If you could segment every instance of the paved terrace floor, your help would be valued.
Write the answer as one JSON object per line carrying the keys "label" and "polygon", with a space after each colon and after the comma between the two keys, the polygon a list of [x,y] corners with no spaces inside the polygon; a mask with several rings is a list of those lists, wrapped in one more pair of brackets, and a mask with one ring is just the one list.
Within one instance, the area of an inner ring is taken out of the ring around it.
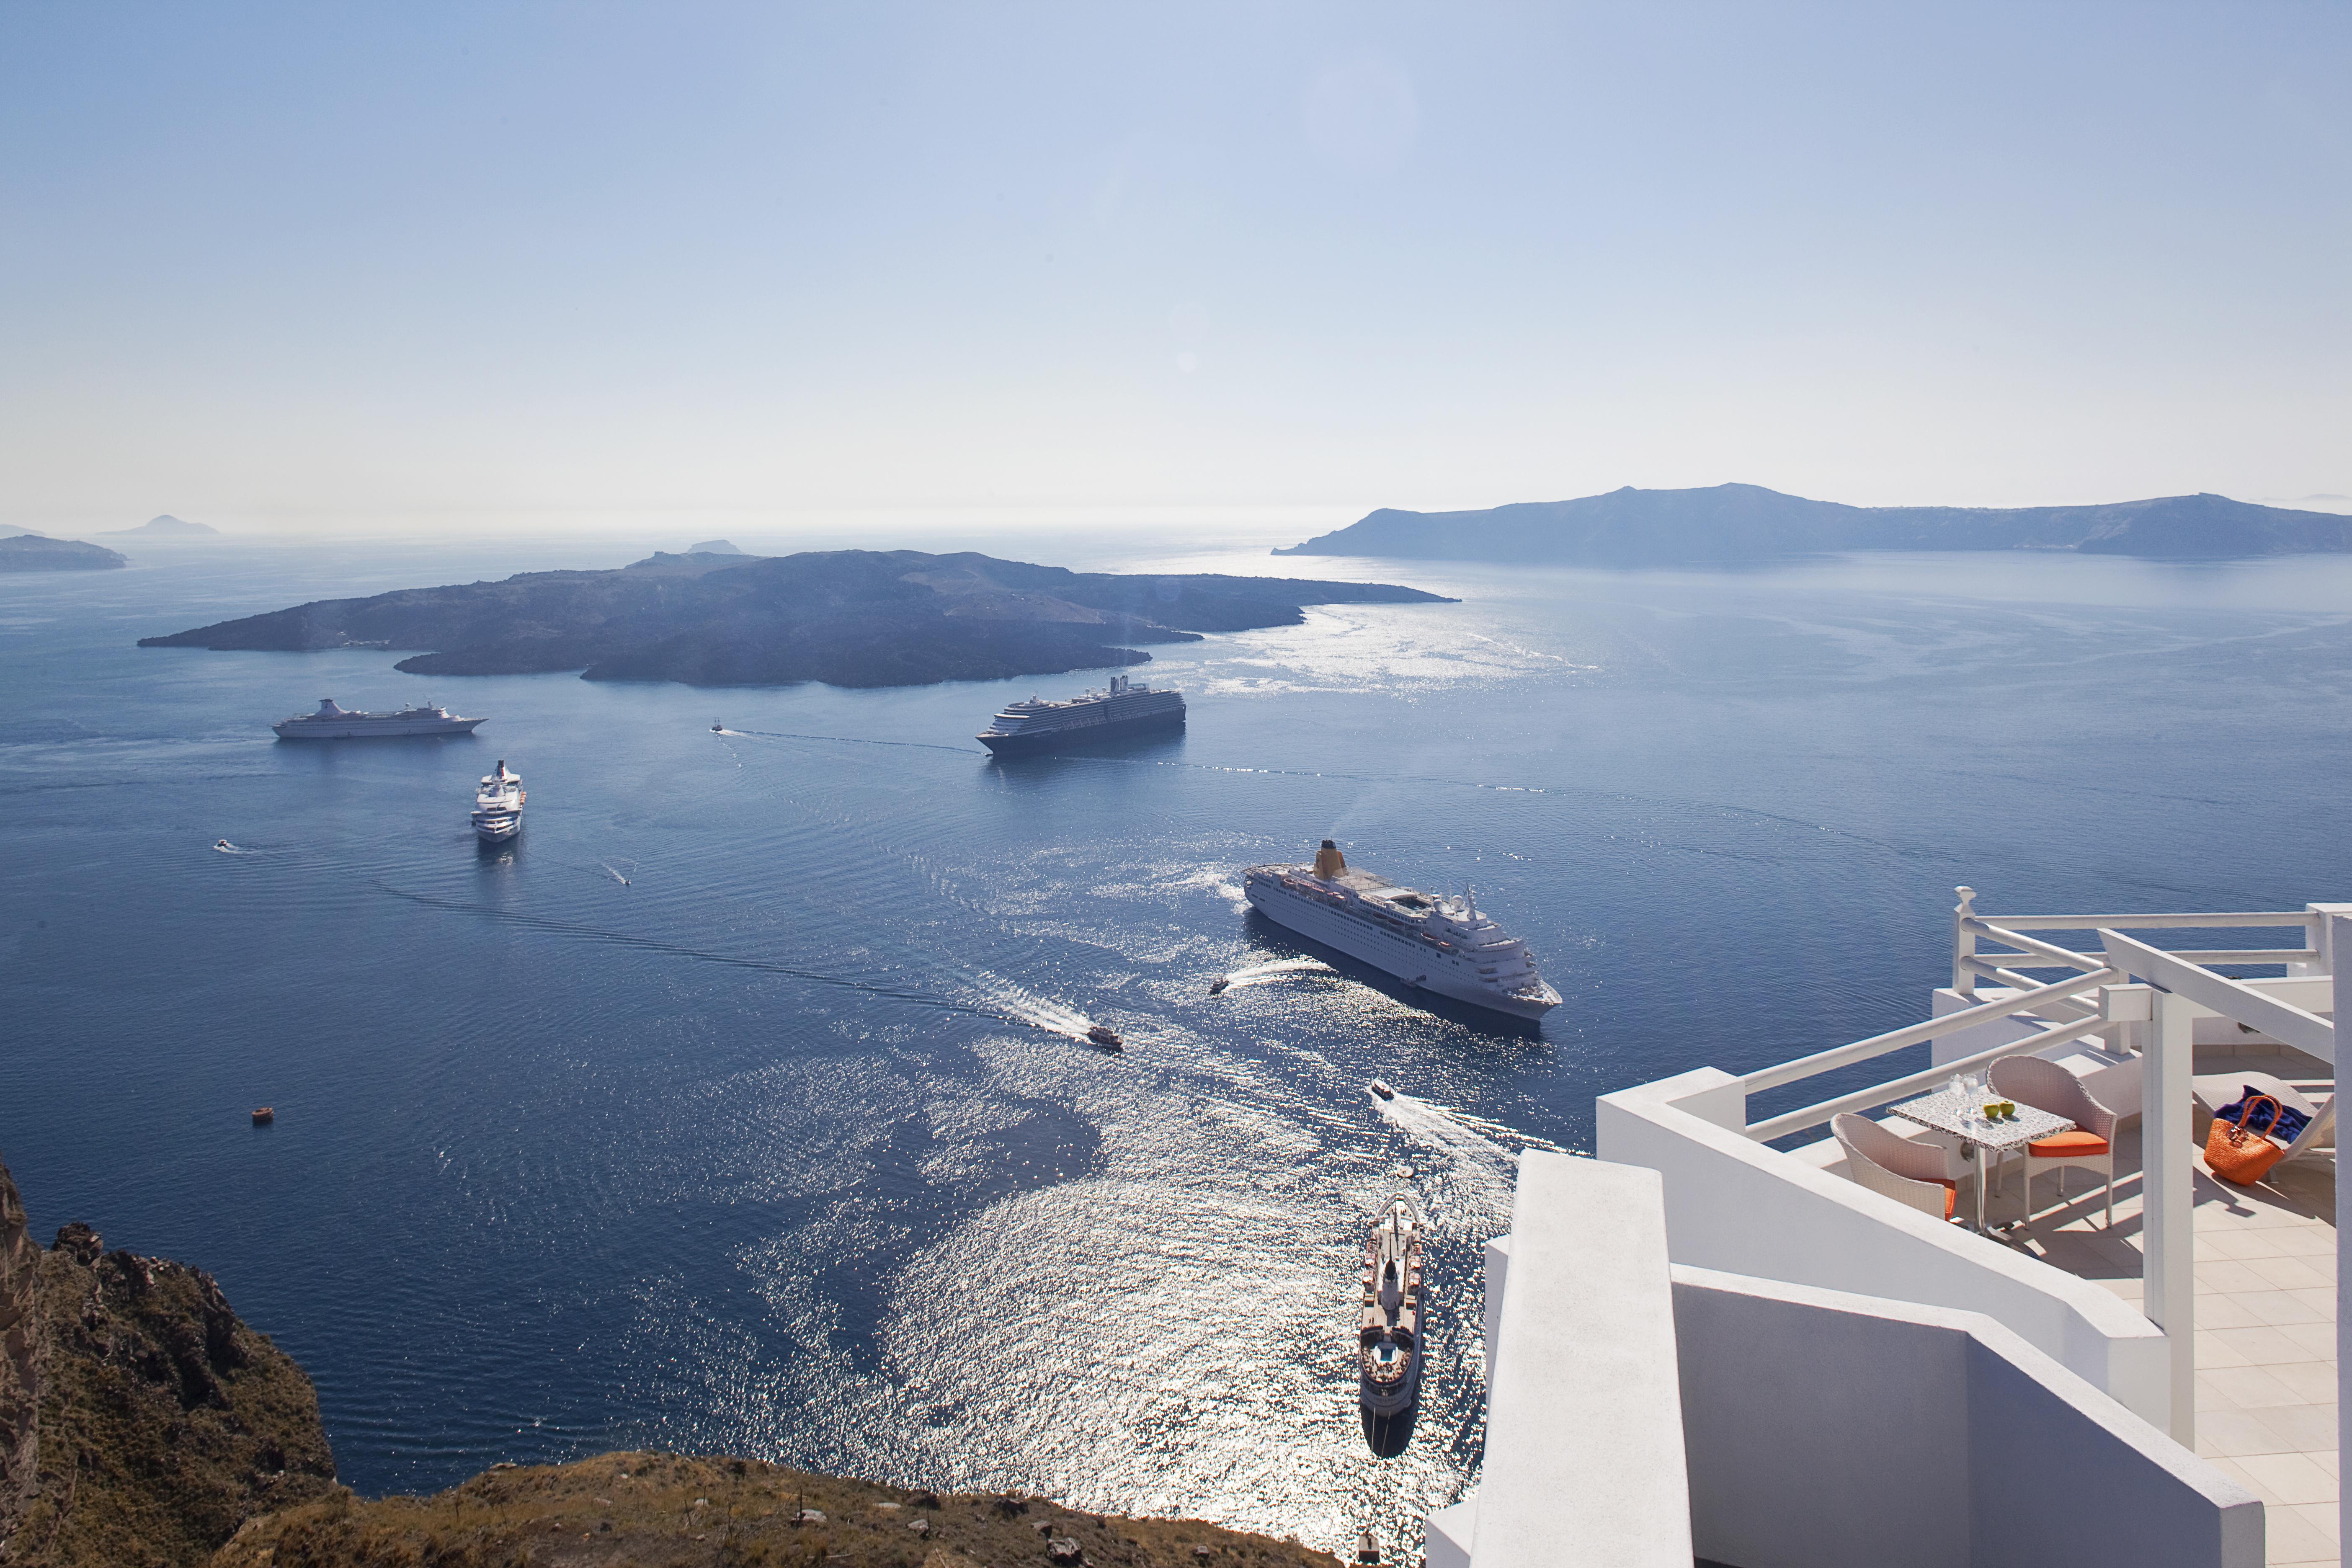
{"label": "paved terrace floor", "polygon": [[[2264,1500],[2270,1564],[2338,1563],[2335,1156],[2323,1151],[2275,1170],[2270,1181],[2248,1190],[2218,1181],[2199,1163],[2195,1177],[2196,1450]],[[2067,1200],[2061,1204],[2054,1173],[2034,1179],[2036,1218],[2012,1236],[2015,1245],[2137,1304],[2142,1299],[2140,1143],[2137,1128],[2118,1139],[2114,1230],[2106,1231],[2095,1173],[2067,1172]],[[1995,1223],[2017,1219],[2022,1201],[2012,1160],[2005,1184],[1989,1202]],[[2246,1061],[2323,1097],[2334,1086],[2274,1061]],[[2198,1072],[2228,1071],[2230,1063],[2200,1060]],[[1962,1184],[1963,1210],[1973,1210],[1972,1184]]]}

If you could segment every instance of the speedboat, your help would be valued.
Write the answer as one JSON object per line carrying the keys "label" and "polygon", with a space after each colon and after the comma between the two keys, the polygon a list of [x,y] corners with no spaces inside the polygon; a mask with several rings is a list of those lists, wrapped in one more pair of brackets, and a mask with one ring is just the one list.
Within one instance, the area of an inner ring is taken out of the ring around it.
{"label": "speedboat", "polygon": [[723,721],[715,721],[710,727],[710,731],[714,733],[725,733]]}
{"label": "speedboat", "polygon": [[1213,995],[1222,994],[1232,984],[1229,976],[1220,975],[1213,981],[1209,988],[1209,994]]}
{"label": "speedboat", "polygon": [[233,847],[225,837],[216,840],[215,847],[215,850],[227,851],[232,850]]}
{"label": "speedboat", "polygon": [[1423,1340],[1423,1254],[1420,1221],[1410,1200],[1400,1195],[1390,1205],[1369,1236],[1362,1271],[1359,1339],[1360,1397],[1366,1437],[1376,1454],[1387,1458],[1401,1453],[1409,1438],[1417,1404]]}
{"label": "speedboat", "polygon": [[1382,1080],[1376,1079],[1370,1083],[1370,1091],[1381,1100],[1392,1100],[1395,1097],[1395,1090]]}
{"label": "speedboat", "polygon": [[1108,1050],[1117,1051],[1123,1049],[1123,1040],[1119,1036],[1102,1024],[1094,1024],[1087,1029],[1086,1037],[1088,1041]]}

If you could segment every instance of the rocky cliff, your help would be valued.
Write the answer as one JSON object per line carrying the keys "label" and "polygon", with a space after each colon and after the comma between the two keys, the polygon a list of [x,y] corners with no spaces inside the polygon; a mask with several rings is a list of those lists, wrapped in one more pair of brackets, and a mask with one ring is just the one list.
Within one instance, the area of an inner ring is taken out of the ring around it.
{"label": "rocky cliff", "polygon": [[67,1225],[46,1251],[29,1240],[18,1193],[0,1165],[0,1563],[35,1568],[171,1568],[204,1563],[254,1514],[335,1495],[334,1468],[310,1381],[291,1359],[237,1319],[211,1276],[179,1264],[107,1249],[87,1225]]}

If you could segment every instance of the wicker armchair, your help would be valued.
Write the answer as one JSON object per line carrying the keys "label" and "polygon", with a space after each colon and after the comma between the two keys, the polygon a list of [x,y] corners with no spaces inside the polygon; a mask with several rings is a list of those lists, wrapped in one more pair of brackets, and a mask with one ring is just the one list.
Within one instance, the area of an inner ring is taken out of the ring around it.
{"label": "wicker armchair", "polygon": [[2036,1141],[2027,1146],[2023,1175],[2025,1211],[2029,1220],[2032,1213],[2032,1180],[2038,1170],[2056,1171],[2062,1201],[2065,1195],[2064,1169],[2084,1168],[2100,1172],[2105,1184],[2105,1226],[2112,1228],[2116,1113],[2094,1099],[2074,1074],[2058,1063],[2035,1056],[2020,1055],[2000,1058],[1991,1064],[1989,1079],[1997,1095],[2074,1121],[2076,1130]]}
{"label": "wicker armchair", "polygon": [[1914,1143],[1865,1117],[1843,1112],[1832,1119],[1832,1132],[1846,1153],[1848,1175],[1855,1183],[1940,1219],[1950,1220],[1957,1202],[1957,1183],[1944,1176],[1945,1152],[1940,1146]]}

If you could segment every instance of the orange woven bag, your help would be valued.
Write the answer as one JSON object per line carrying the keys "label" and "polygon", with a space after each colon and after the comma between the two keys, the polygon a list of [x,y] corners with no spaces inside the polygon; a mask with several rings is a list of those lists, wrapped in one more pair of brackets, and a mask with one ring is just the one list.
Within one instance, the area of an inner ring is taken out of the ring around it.
{"label": "orange woven bag", "polygon": [[2272,1109],[2270,1126],[2275,1128],[2283,1107],[2274,1097],[2257,1095],[2245,1098],[2235,1124],[2216,1116],[2210,1130],[2205,1151],[2206,1164],[2215,1175],[2241,1185],[2253,1185],[2284,1155],[2285,1148],[2268,1134],[2249,1130],[2258,1104],[2269,1104]]}

